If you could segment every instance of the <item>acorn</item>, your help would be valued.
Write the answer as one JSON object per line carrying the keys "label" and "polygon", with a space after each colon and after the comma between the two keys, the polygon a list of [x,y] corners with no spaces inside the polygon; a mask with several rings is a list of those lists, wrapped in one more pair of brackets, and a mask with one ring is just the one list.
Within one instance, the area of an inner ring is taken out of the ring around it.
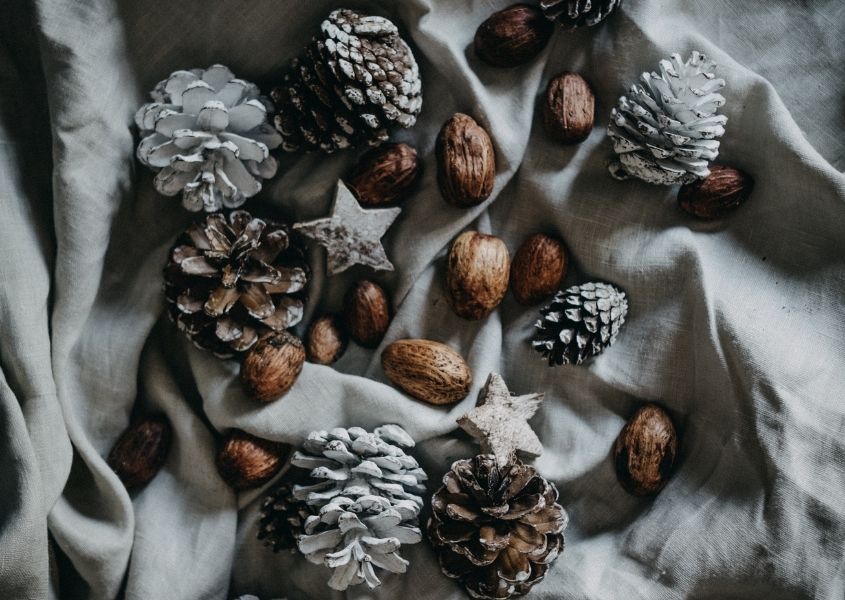
{"label": "acorn", "polygon": [[362,156],[354,168],[348,180],[348,186],[362,206],[379,206],[398,202],[404,198],[418,178],[420,171],[420,162],[416,149],[406,143],[395,143],[382,145],[367,152]]}
{"label": "acorn", "polygon": [[646,404],[638,409],[622,429],[614,444],[613,453],[617,476],[620,483],[629,493],[638,496],[655,496],[666,484],[672,472],[678,452],[678,440],[676,430],[667,412],[656,404]]}
{"label": "acorn", "polygon": [[465,398],[470,390],[472,375],[469,367],[461,355],[443,343],[422,339],[402,339],[394,342],[384,349],[381,359],[383,371],[389,380],[397,387],[417,399],[436,405],[452,404]]}
{"label": "acorn", "polygon": [[238,429],[230,429],[222,438],[216,459],[217,470],[227,485],[238,491],[258,487],[271,479],[279,472],[285,461],[290,447],[280,442],[276,442],[260,438]]}
{"label": "acorn", "polygon": [[508,287],[510,263],[509,254],[506,246],[500,238],[468,230],[456,238],[451,247],[447,265],[447,288],[453,309],[458,316],[471,320],[477,320],[486,317],[503,300]]}
{"label": "acorn", "polygon": [[145,418],[131,425],[118,439],[108,456],[107,463],[118,476],[128,490],[144,485],[154,478],[164,464],[171,445],[172,433],[169,421],[162,414]]}
{"label": "acorn", "polygon": [[538,233],[525,240],[518,250],[511,265],[510,278],[510,286],[515,298],[519,303],[527,306],[536,304],[545,298],[556,292],[567,271],[567,255],[563,243],[559,240],[546,234]]}
{"label": "acorn", "polygon": [[327,314],[314,321],[307,332],[305,345],[307,358],[310,362],[323,365],[329,365],[337,361],[345,351],[348,343],[348,338],[340,318],[335,315]]}
{"label": "acorn", "polygon": [[302,342],[294,335],[286,331],[271,333],[261,339],[246,355],[241,365],[240,376],[245,389],[250,396],[262,402],[270,402],[278,399],[289,391],[301,372],[306,355]]}
{"label": "acorn", "polygon": [[389,299],[384,289],[377,283],[367,280],[362,280],[355,283],[348,291],[344,300],[344,321],[346,329],[353,340],[365,348],[375,348],[380,344],[391,322],[391,315]]}

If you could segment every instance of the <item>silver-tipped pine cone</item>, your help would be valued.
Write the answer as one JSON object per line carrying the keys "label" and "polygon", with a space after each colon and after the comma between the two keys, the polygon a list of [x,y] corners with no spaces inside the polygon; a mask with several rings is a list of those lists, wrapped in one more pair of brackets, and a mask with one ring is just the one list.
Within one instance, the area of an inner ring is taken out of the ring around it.
{"label": "silver-tipped pine cone", "polygon": [[548,360],[550,366],[568,364],[579,364],[600,353],[614,342],[627,314],[628,304],[625,293],[609,283],[592,282],[579,285],[557,292],[551,303],[541,310],[541,318],[535,323],[536,333],[531,345]]}
{"label": "silver-tipped pine cone", "polygon": [[372,589],[381,583],[376,573],[376,568],[395,573],[404,573],[409,563],[398,552],[402,544],[413,544],[422,540],[417,518],[423,503],[421,496],[427,476],[415,459],[403,450],[414,445],[413,439],[398,425],[383,425],[371,433],[357,427],[312,432],[291,461],[293,466],[309,470],[309,483],[293,486],[294,499],[305,502],[315,514],[306,518],[302,531],[297,534],[299,550],[310,562],[327,566],[333,571],[327,584],[338,591],[365,582]]}
{"label": "silver-tipped pine cone", "polygon": [[558,492],[554,485],[537,473],[535,469],[515,458],[503,467],[499,467],[493,455],[479,455],[473,458],[456,461],[443,478],[443,485],[432,497],[432,514],[428,523],[428,536],[438,552],[442,570],[447,576],[459,580],[473,599],[503,599],[524,595],[543,578],[552,563],[564,549],[563,532],[568,522],[568,514],[558,502]]}
{"label": "silver-tipped pine cone", "polygon": [[714,76],[716,65],[703,54],[694,51],[685,63],[677,53],[659,63],[660,73],[642,73],[641,84],[632,84],[629,96],[621,96],[617,107],[612,110],[608,133],[611,137],[616,158],[609,166],[611,174],[618,179],[635,177],[650,183],[667,185],[689,183],[709,175],[708,164],[717,157],[727,117],[716,113],[725,103],[725,98],[719,92],[725,85],[725,80]]}
{"label": "silver-tipped pine cone", "polygon": [[323,22],[319,32],[299,57],[293,60],[282,84],[273,91],[272,96],[279,110],[274,123],[283,139],[282,148],[287,151],[307,150],[330,153],[352,147],[377,145],[388,139],[388,130],[394,126],[409,127],[414,125],[422,106],[421,85],[418,66],[411,49],[400,35],[396,26],[388,19],[345,9],[334,10]]}
{"label": "silver-tipped pine cone", "polygon": [[214,212],[226,208],[237,208],[261,190],[261,180],[274,177],[277,167],[276,159],[268,152],[281,144],[281,137],[268,120],[268,112],[272,112],[272,105],[252,83],[236,78],[228,68],[222,65],[213,65],[209,69],[178,70],[157,85],[150,95],[154,101],[144,105],[136,112],[135,121],[143,137],[137,149],[137,155],[141,163],[157,172],[154,182],[156,190],[167,197],[182,194],[182,204],[187,210]]}
{"label": "silver-tipped pine cone", "polygon": [[622,4],[622,0],[540,0],[541,7],[546,17],[551,20],[556,22],[567,30],[571,30],[580,27],[596,25],[603,21],[617,8]]}
{"label": "silver-tipped pine cone", "polygon": [[170,317],[198,347],[210,350],[220,357],[228,357],[249,350],[262,335],[291,328],[302,319],[304,307],[302,296],[308,280],[308,269],[301,249],[292,243],[287,225],[252,217],[247,211],[239,210],[226,215],[220,213],[212,214],[193,224],[182,234],[171,251],[165,271],[165,293]]}

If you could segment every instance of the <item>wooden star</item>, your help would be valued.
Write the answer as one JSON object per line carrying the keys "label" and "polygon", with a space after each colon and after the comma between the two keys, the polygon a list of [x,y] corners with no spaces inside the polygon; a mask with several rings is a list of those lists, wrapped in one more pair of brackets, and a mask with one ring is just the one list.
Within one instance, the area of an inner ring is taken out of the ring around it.
{"label": "wooden star", "polygon": [[363,209],[343,182],[339,180],[331,214],[327,217],[304,223],[294,224],[294,229],[313,239],[326,248],[329,275],[333,275],[341,272],[356,264],[366,265],[376,270],[393,270],[394,266],[388,258],[380,240],[390,226],[401,212],[401,208],[375,209]]}
{"label": "wooden star", "polygon": [[459,426],[480,441],[482,453],[493,453],[499,466],[505,466],[511,459],[517,450],[538,457],[543,451],[542,444],[528,422],[538,409],[544,398],[544,394],[532,394],[517,396],[511,394],[499,373],[491,373],[485,385],[480,391],[476,407],[457,420]]}

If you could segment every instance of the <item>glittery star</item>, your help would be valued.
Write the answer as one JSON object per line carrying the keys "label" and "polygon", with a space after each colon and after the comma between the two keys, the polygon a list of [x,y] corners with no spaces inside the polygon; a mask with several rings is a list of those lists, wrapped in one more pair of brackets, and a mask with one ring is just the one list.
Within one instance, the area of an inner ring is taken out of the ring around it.
{"label": "glittery star", "polygon": [[376,270],[394,270],[393,265],[388,258],[380,240],[390,226],[401,212],[401,208],[375,209],[363,209],[343,182],[338,181],[336,194],[330,216],[305,223],[294,224],[294,229],[306,236],[313,239],[326,248],[329,275],[333,275],[341,272],[356,264],[366,265]]}
{"label": "glittery star", "polygon": [[538,457],[543,451],[542,444],[528,422],[538,409],[544,398],[544,394],[532,394],[517,396],[511,394],[499,373],[491,373],[485,385],[480,392],[476,406],[457,420],[459,426],[480,441],[482,453],[494,455],[499,466],[505,466],[511,459],[517,450]]}

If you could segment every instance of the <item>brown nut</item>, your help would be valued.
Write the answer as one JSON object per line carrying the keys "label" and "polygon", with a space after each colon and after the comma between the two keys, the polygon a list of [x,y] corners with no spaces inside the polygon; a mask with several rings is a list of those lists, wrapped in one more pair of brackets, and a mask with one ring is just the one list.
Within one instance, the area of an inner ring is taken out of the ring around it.
{"label": "brown nut", "polygon": [[494,236],[468,231],[458,236],[453,243],[448,257],[447,272],[447,288],[452,306],[456,314],[464,319],[477,320],[486,317],[504,298],[508,286],[510,262],[507,248],[502,240]]}
{"label": "brown nut", "polygon": [[216,464],[219,474],[228,485],[236,490],[243,490],[257,487],[265,483],[278,473],[283,465],[290,448],[285,444],[260,438],[238,429],[232,429],[227,432],[221,441],[216,459]]}
{"label": "brown nut", "polygon": [[168,420],[163,416],[151,416],[132,424],[119,438],[110,452],[107,461],[128,490],[148,483],[163,466],[169,450],[172,436],[171,427]]}
{"label": "brown nut", "polygon": [[468,394],[472,380],[471,371],[462,357],[447,345],[437,342],[421,339],[404,339],[392,343],[383,351],[381,359],[385,375],[395,386],[417,399],[436,405],[450,404],[460,401]]}
{"label": "brown nut", "polygon": [[496,170],[495,155],[491,139],[485,130],[470,116],[461,113],[457,113],[444,124],[437,138],[435,149],[438,168],[437,178],[441,194],[448,203],[460,207],[469,207],[477,205],[489,197],[494,187]]}
{"label": "brown nut", "polygon": [[329,365],[337,361],[343,355],[348,343],[348,336],[339,318],[335,315],[324,315],[312,323],[306,335],[306,356],[309,361],[316,364]]}
{"label": "brown nut", "polygon": [[629,493],[639,496],[655,495],[665,486],[671,474],[676,458],[678,447],[677,435],[669,415],[660,407],[654,404],[648,404],[638,409],[623,428],[615,442],[613,450],[616,471],[619,482]]}
{"label": "brown nut", "polygon": [[511,264],[510,281],[511,289],[516,300],[522,305],[534,305],[555,292],[565,276],[567,268],[567,255],[562,242],[557,239],[544,234],[535,234],[527,239],[519,248]]}
{"label": "brown nut", "polygon": [[712,220],[720,218],[735,209],[749,197],[753,190],[754,182],[752,176],[732,167],[713,164],[710,168],[710,175],[703,179],[681,186],[678,195],[678,203],[683,210],[697,218],[704,220]]}
{"label": "brown nut", "polygon": [[544,123],[546,131],[555,139],[566,144],[580,143],[589,137],[594,124],[595,114],[595,97],[588,83],[577,73],[564,72],[548,82],[543,109]]}
{"label": "brown nut", "polygon": [[344,318],[346,329],[353,340],[365,348],[375,348],[380,344],[390,324],[391,316],[389,300],[385,291],[379,284],[366,280],[361,280],[354,284],[347,292],[344,302]]}
{"label": "brown nut", "polygon": [[484,62],[495,67],[514,67],[528,62],[537,56],[546,46],[554,30],[554,24],[536,7],[524,4],[516,4],[493,14],[478,27],[474,40],[475,53]]}
{"label": "brown nut", "polygon": [[420,162],[415,149],[404,142],[384,145],[369,151],[361,157],[350,175],[348,185],[363,206],[377,206],[396,202],[402,199],[417,179],[420,171]]}
{"label": "brown nut", "polygon": [[302,369],[305,358],[305,352],[302,342],[294,335],[286,331],[271,334],[261,339],[247,354],[242,363],[240,373],[243,385],[249,395],[263,402],[271,402],[286,394],[294,384]]}

